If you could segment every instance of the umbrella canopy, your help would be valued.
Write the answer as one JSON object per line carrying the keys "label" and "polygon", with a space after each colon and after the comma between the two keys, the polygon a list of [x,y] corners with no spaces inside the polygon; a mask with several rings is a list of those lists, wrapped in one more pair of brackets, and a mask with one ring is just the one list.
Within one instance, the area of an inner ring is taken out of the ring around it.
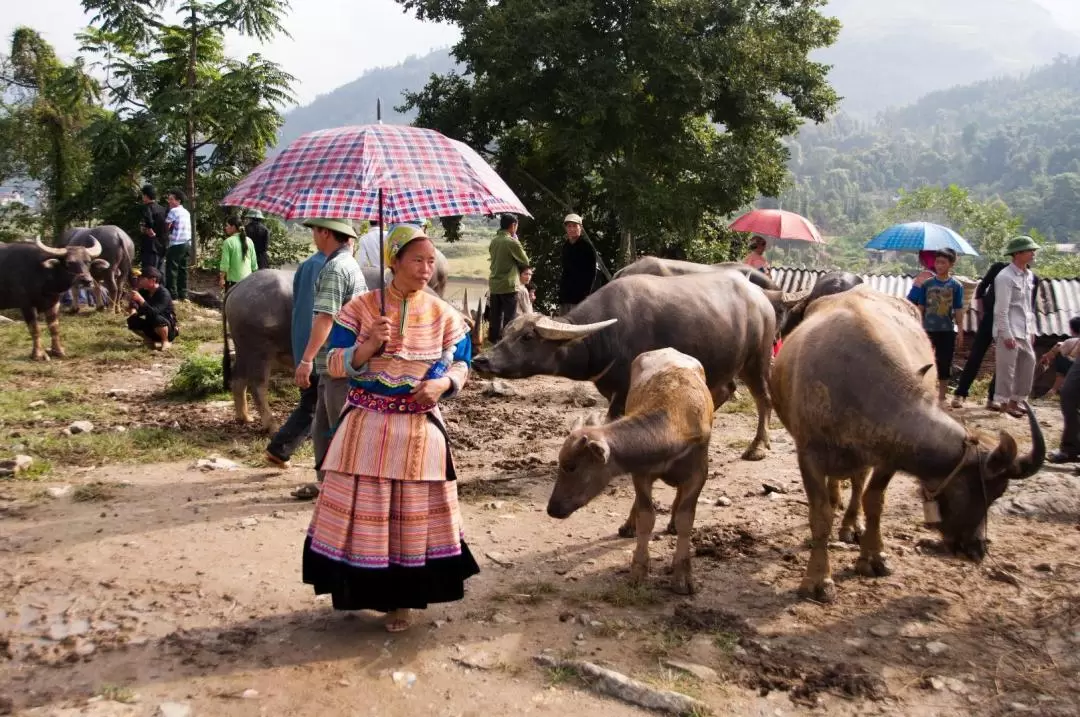
{"label": "umbrella canopy", "polygon": [[950,228],[927,222],[913,222],[893,225],[875,236],[865,247],[871,249],[897,251],[933,251],[949,248],[954,250],[959,255],[979,256],[972,246],[957,233]]}
{"label": "umbrella canopy", "polygon": [[287,219],[325,217],[354,220],[381,220],[393,223],[425,218],[474,214],[486,215],[509,212],[531,216],[510,188],[472,148],[432,130],[398,125],[373,124],[322,130],[302,135],[278,155],[260,164],[223,199],[222,205],[258,209]]}
{"label": "umbrella canopy", "polygon": [[748,212],[736,219],[730,226],[733,231],[748,232],[775,239],[804,241],[814,243],[824,243],[819,231],[807,218],[789,211],[773,209],[759,209]]}

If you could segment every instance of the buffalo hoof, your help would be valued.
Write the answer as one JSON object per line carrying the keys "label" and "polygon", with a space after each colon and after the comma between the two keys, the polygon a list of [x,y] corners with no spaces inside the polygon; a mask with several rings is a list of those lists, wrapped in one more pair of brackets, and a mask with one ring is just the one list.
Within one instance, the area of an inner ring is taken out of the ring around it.
{"label": "buffalo hoof", "polygon": [[629,521],[625,523],[618,529],[617,534],[620,538],[632,538],[636,536],[636,528]]}
{"label": "buffalo hoof", "polygon": [[66,358],[66,352],[61,348],[52,348],[48,350],[48,355],[55,358]]}
{"label": "buffalo hoof", "polygon": [[859,575],[865,577],[884,577],[890,575],[892,571],[887,562],[885,557],[881,555],[877,555],[869,558],[862,557],[858,558],[855,564],[855,572]]}
{"label": "buffalo hoof", "polygon": [[767,456],[767,451],[762,446],[752,445],[744,451],[741,457],[743,460],[750,461],[757,461],[764,460]]}
{"label": "buffalo hoof", "polygon": [[836,587],[834,581],[830,578],[820,582],[816,582],[809,579],[804,580],[798,589],[798,594],[801,598],[815,601],[821,603],[831,603],[835,601],[836,597]]}
{"label": "buffalo hoof", "polygon": [[631,565],[629,573],[629,581],[631,585],[640,585],[646,581],[648,574],[648,563],[635,562]]}
{"label": "buffalo hoof", "polygon": [[863,531],[862,526],[857,525],[853,527],[842,527],[838,535],[840,542],[857,545],[860,544]]}
{"label": "buffalo hoof", "polygon": [[680,565],[673,566],[673,572],[671,580],[671,588],[676,594],[685,595],[693,595],[695,591],[690,568],[689,561],[685,561]]}
{"label": "buffalo hoof", "polygon": [[665,529],[665,534],[670,535],[677,535],[678,533],[674,520],[674,518],[669,522]]}
{"label": "buffalo hoof", "polygon": [[31,357],[31,361],[37,361],[48,362],[50,359],[49,355],[43,351],[39,351],[37,352],[32,352]]}

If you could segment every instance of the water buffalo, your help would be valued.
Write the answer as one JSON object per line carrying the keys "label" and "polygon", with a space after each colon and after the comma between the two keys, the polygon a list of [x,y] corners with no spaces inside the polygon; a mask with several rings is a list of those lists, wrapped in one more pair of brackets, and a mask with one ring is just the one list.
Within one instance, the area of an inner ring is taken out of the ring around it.
{"label": "water buffalo", "polygon": [[890,573],[883,550],[881,519],[886,488],[897,470],[916,477],[924,497],[927,522],[939,528],[949,549],[979,561],[986,553],[985,522],[990,505],[1006,491],[1009,480],[1034,476],[1045,460],[1045,443],[1033,412],[1028,411],[1033,447],[1029,455],[1019,456],[1015,439],[1003,431],[996,441],[971,431],[939,407],[935,399],[934,353],[914,307],[906,301],[884,295],[864,285],[810,303],[801,326],[786,339],[773,367],[770,384],[778,415],[794,439],[809,507],[813,548],[799,593],[824,602],[835,598],[828,548],[839,479],[850,478],[858,486],[843,522],[858,532],[858,494],[865,479],[870,479],[861,501],[867,523],[855,569],[862,576],[882,576]]}
{"label": "water buffalo", "polygon": [[[592,383],[609,402],[608,419],[623,415],[631,377],[631,364],[639,354],[668,346],[697,359],[703,365],[716,408],[722,405],[735,390],[734,378],[740,377],[753,395],[759,416],[756,436],[742,456],[749,460],[763,459],[770,444],[767,429],[771,409],[767,381],[776,326],[775,311],[766,296],[737,271],[719,271],[671,277],[640,275],[619,278],[595,292],[558,321],[534,313],[516,318],[505,330],[503,339],[472,362],[476,372],[511,379],[547,374]],[[633,536],[633,520],[628,520],[619,533],[625,537]]]}
{"label": "water buffalo", "polygon": [[[268,432],[276,429],[267,398],[270,373],[276,367],[292,369],[291,326],[293,298],[293,271],[264,269],[253,273],[232,287],[225,297],[222,308],[223,330],[223,380],[225,389],[233,394],[236,419],[246,423],[252,421],[247,406],[246,396],[249,391],[255,401],[262,425]],[[445,288],[448,272],[445,257],[437,252],[436,269],[426,290],[437,295]],[[364,268],[365,282],[370,289],[378,286],[378,270]],[[235,363],[229,349],[228,340],[230,335],[235,349]]]}
{"label": "water buffalo", "polygon": [[[134,242],[124,230],[114,225],[104,225],[92,228],[80,227],[69,229],[61,239],[61,246],[77,245],[87,247],[97,240],[101,247],[101,258],[109,263],[105,268],[97,266],[91,268],[91,275],[95,281],[94,286],[96,303],[98,311],[106,309],[100,289],[101,284],[106,288],[115,313],[120,312],[123,301],[122,290],[127,279],[130,275],[134,259]],[[77,292],[68,290],[71,300],[71,311],[76,314],[79,310]]]}
{"label": "water buffalo", "polygon": [[[60,341],[58,311],[60,296],[73,287],[89,287],[93,285],[91,270],[108,268],[108,262],[99,257],[103,249],[95,239],[88,247],[70,246],[63,248],[48,247],[37,240],[33,243],[21,242],[0,245],[0,309],[19,308],[32,336],[32,360],[48,360],[50,355],[62,358],[65,354]],[[42,350],[38,322],[38,312],[45,312],[51,339],[51,347],[47,354]]]}
{"label": "water buffalo", "polygon": [[576,423],[560,450],[558,476],[546,510],[551,517],[564,519],[599,495],[617,475],[632,473],[636,497],[631,516],[636,532],[637,542],[630,573],[631,582],[641,582],[648,574],[649,550],[655,518],[651,489],[658,478],[677,489],[672,514],[678,537],[673,563],[672,589],[681,594],[693,593],[690,556],[690,542],[697,502],[708,474],[708,453],[714,407],[703,367],[696,359],[669,348],[643,353],[633,361],[625,416],[605,425],[596,419]]}
{"label": "water buffalo", "polygon": [[744,274],[756,285],[763,289],[776,291],[780,288],[764,273],[740,262],[726,262],[715,264],[703,264],[679,260],[645,256],[621,269],[613,275],[613,280],[623,277],[635,275],[676,276],[708,272],[725,269],[734,269]]}
{"label": "water buffalo", "polygon": [[[292,369],[291,325],[293,298],[293,272],[273,269],[265,269],[254,272],[227,291],[222,309],[223,337],[223,380],[225,389],[232,392],[237,420],[246,423],[252,421],[247,406],[246,394],[250,391],[256,404],[263,427],[270,432],[276,429],[268,401],[268,390],[271,371],[275,367]],[[235,350],[235,365],[230,354],[228,340],[231,335]]]}
{"label": "water buffalo", "polygon": [[863,283],[862,278],[849,272],[834,271],[822,274],[817,280],[810,291],[809,295],[801,301],[788,309],[781,324],[780,333],[782,337],[786,337],[801,323],[807,309],[811,303],[824,296],[836,294],[845,291]]}

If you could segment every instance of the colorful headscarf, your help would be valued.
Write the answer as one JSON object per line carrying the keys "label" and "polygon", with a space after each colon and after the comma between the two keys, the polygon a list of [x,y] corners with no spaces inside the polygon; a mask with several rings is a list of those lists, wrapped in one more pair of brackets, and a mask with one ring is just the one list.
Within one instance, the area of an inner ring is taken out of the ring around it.
{"label": "colorful headscarf", "polygon": [[925,250],[919,252],[919,262],[925,269],[931,272],[935,270],[935,259],[937,254],[937,250]]}
{"label": "colorful headscarf", "polygon": [[417,239],[428,239],[428,237],[421,227],[411,223],[396,225],[385,239],[384,246],[384,260],[388,266],[407,244]]}

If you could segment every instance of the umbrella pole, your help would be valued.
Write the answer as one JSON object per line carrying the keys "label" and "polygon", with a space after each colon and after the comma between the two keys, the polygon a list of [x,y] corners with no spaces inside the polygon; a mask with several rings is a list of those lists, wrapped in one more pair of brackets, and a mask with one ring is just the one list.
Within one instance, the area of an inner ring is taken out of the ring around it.
{"label": "umbrella pole", "polygon": [[[383,213],[383,191],[381,187],[378,191],[379,234],[380,243],[379,248],[379,255],[380,265],[379,270],[380,292],[380,316],[386,316],[385,297],[385,257],[384,236]],[[377,98],[377,122],[382,125],[381,114],[381,98]]]}

